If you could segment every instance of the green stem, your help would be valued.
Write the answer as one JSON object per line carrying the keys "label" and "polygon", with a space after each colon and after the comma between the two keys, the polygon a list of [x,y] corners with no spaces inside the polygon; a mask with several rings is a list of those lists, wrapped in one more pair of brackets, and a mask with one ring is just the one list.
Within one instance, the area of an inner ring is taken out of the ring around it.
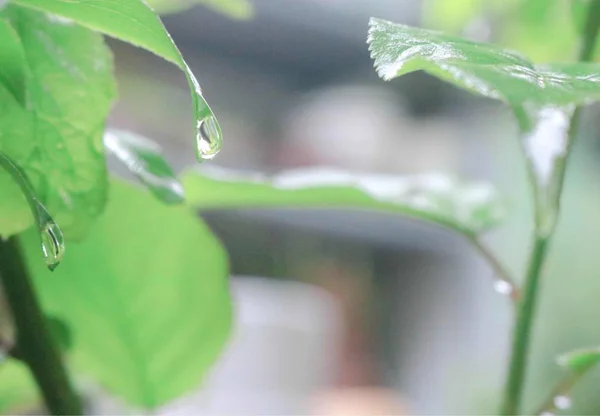
{"label": "green stem", "polygon": [[[535,234],[533,246],[530,257],[521,298],[519,302],[513,336],[509,369],[501,411],[502,415],[514,415],[519,414],[524,387],[532,325],[534,318],[537,295],[539,291],[539,283],[548,248],[553,232],[547,233],[538,229]],[[598,31],[600,27],[600,0],[592,0],[588,12],[586,24],[584,29],[579,57],[579,61],[584,62],[592,60],[595,48]],[[557,167],[556,184],[552,202],[555,206],[558,213],[559,210],[567,163],[567,159]],[[568,149],[572,146],[580,118],[580,112],[578,108],[571,116],[568,141]]]}
{"label": "green stem", "polygon": [[536,237],[530,258],[524,286],[519,304],[514,332],[511,357],[508,376],[506,384],[505,395],[501,410],[501,415],[518,415],[524,385],[529,343],[530,343],[531,327],[534,315],[540,277],[548,246],[549,239],[541,237]]}
{"label": "green stem", "polygon": [[20,355],[31,371],[45,401],[48,411],[54,415],[79,415],[83,414],[81,403],[71,385],[58,350],[52,337],[48,330],[46,322],[24,263],[17,241],[13,238],[5,241],[0,240],[0,275],[8,305],[11,309],[16,329],[16,341]]}

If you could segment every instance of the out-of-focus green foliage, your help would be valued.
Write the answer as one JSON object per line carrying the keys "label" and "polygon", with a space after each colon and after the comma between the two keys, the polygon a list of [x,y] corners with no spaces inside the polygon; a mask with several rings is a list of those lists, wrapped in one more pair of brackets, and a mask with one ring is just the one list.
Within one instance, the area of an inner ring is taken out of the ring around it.
{"label": "out-of-focus green foliage", "polygon": [[[72,347],[68,354],[73,370],[90,377],[109,391],[138,408],[153,409],[179,397],[199,384],[203,376],[223,347],[231,327],[231,309],[227,282],[228,274],[227,256],[217,240],[202,222],[186,207],[164,205],[150,194],[133,186],[113,181],[110,188],[110,201],[104,214],[100,217],[86,241],[69,245],[69,258],[52,274],[38,261],[39,239],[35,232],[24,233],[21,241],[44,309],[65,323],[72,334]],[[0,402],[9,405],[21,404],[20,397],[29,399],[31,395],[24,392],[23,383],[18,383],[19,397],[11,397],[16,390],[0,390]],[[5,377],[0,366],[0,386],[9,385],[25,377],[12,368]]]}
{"label": "out-of-focus green foliage", "polygon": [[556,61],[567,61],[573,59],[577,46],[577,30],[573,14],[582,9],[577,3],[573,4],[572,0],[425,0],[423,7],[423,21],[425,26],[459,34],[487,37],[488,30],[492,40],[506,47],[513,48],[523,52],[535,62]]}
{"label": "out-of-focus green foliage", "polygon": [[224,209],[248,207],[280,207],[370,209],[399,214],[441,225],[468,235],[476,234],[497,225],[502,216],[502,210],[492,187],[486,184],[464,184],[440,174],[427,174],[407,176],[382,175],[354,173],[336,169],[315,168],[283,172],[268,178],[258,174],[241,174],[226,170],[190,170],[183,177],[188,203],[200,209]]}
{"label": "out-of-focus green foliage", "polygon": [[252,5],[249,0],[147,0],[150,5],[160,14],[167,14],[180,12],[196,5],[202,5],[224,15],[233,19],[244,20],[252,18],[254,14],[254,10]]}

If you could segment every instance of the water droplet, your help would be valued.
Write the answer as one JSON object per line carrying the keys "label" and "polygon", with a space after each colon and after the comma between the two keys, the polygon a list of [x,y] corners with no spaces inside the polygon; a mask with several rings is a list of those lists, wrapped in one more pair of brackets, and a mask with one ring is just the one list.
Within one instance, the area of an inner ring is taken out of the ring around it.
{"label": "water droplet", "polygon": [[219,124],[214,116],[210,115],[202,119],[198,120],[197,129],[197,155],[200,160],[209,160],[214,158],[220,150],[222,145],[222,133]]}
{"label": "water droplet", "polygon": [[41,246],[47,267],[52,271],[58,266],[64,254],[65,250],[64,240],[62,232],[47,210],[37,198],[36,194],[25,172],[7,156],[0,151],[0,166],[4,168],[12,177],[17,183],[21,189],[28,203],[39,230],[41,239]]}
{"label": "water droplet", "polygon": [[110,129],[106,132],[104,138],[106,149],[128,168],[158,199],[167,204],[179,204],[185,200],[183,187],[176,177],[172,169],[162,155],[160,146],[150,140],[128,132]]}
{"label": "water droplet", "polygon": [[557,409],[563,410],[567,409],[571,407],[572,402],[571,398],[565,395],[560,395],[555,397],[554,397],[553,401],[554,405]]}
{"label": "water droplet", "polygon": [[505,295],[511,295],[514,289],[512,284],[504,280],[499,279],[494,282],[494,290],[500,294]]}
{"label": "water droplet", "polygon": [[63,235],[59,227],[46,212],[47,217],[46,221],[40,230],[42,249],[48,269],[52,271],[58,266],[65,252],[65,247]]}
{"label": "water droplet", "polygon": [[555,416],[555,414],[551,412],[546,411],[541,413],[540,412],[540,416]]}

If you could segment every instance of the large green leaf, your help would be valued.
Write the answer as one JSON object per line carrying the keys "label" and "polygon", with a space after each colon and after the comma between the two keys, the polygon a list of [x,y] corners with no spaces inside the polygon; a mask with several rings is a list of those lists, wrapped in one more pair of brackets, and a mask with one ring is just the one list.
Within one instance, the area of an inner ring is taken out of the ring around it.
{"label": "large green leaf", "polygon": [[34,381],[30,373],[25,364],[15,359],[10,358],[0,364],[0,412],[3,414],[26,414],[39,404],[39,398]]}
{"label": "large green leaf", "polygon": [[26,63],[25,52],[18,35],[14,29],[7,20],[0,18],[0,43],[2,46],[0,49],[0,83],[3,84],[20,104],[25,105],[26,87],[25,89],[26,69]]}
{"label": "large green leaf", "polygon": [[576,105],[587,103],[600,98],[600,65],[592,63],[534,65],[521,55],[490,44],[479,43],[433,31],[396,24],[378,19],[371,19],[368,41],[377,71],[383,79],[388,80],[415,71],[422,70],[471,92],[487,97],[502,100],[510,105],[518,121],[524,150],[535,188],[536,200],[536,220],[538,232],[547,233],[552,230],[556,222],[560,184],[560,170],[568,153],[570,118]]}
{"label": "large green leaf", "polygon": [[91,377],[110,391],[136,406],[152,409],[180,396],[200,384],[203,376],[222,348],[230,330],[231,314],[227,281],[228,270],[226,253],[205,225],[186,207],[164,205],[150,194],[131,185],[113,181],[110,188],[110,200],[105,213],[98,219],[85,242],[69,244],[69,255],[52,275],[37,259],[39,241],[36,233],[28,232],[22,238],[22,244],[45,311],[66,323],[71,330],[73,339],[70,354],[73,369]]}
{"label": "large green leaf", "polygon": [[161,14],[177,13],[182,11],[197,4],[203,5],[213,10],[233,19],[248,19],[252,17],[254,12],[252,5],[248,0],[147,0],[154,10]]}
{"label": "large green leaf", "polygon": [[[65,232],[75,237],[83,235],[89,224],[104,208],[106,193],[106,173],[102,143],[104,124],[115,93],[111,56],[101,36],[83,28],[56,20],[41,13],[10,6],[0,14],[9,18],[25,49],[28,66],[27,80],[28,96],[27,108],[21,107],[5,87],[0,84],[0,150],[24,170],[39,198],[62,226]],[[11,235],[24,230],[34,222],[19,188],[7,173],[0,171],[0,187],[2,194],[0,201],[0,235]]]}
{"label": "large green leaf", "polygon": [[177,65],[186,75],[190,88],[194,110],[198,157],[202,159],[209,159],[215,156],[220,148],[222,140],[221,128],[202,94],[199,84],[166,30],[160,19],[144,0],[11,0],[17,4],[55,14],[70,19],[86,27],[146,49]]}
{"label": "large green leaf", "polygon": [[272,208],[283,207],[366,209],[397,213],[450,228],[468,235],[476,234],[495,225],[502,216],[502,211],[492,188],[484,184],[462,184],[448,177],[438,174],[402,176],[351,173],[342,170],[321,168],[301,169],[281,173],[269,178],[259,174],[239,173],[214,168],[192,170],[183,175],[183,182],[188,203],[199,208],[208,209],[266,207]]}

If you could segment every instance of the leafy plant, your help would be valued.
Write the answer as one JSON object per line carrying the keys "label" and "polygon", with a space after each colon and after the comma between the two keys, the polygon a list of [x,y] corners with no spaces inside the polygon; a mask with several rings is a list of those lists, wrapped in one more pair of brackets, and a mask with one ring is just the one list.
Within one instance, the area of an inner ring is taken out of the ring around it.
{"label": "leafy plant", "polygon": [[[530,175],[535,207],[535,228],[530,256],[521,296],[517,299],[517,310],[510,362],[501,414],[519,414],[524,384],[532,326],[542,270],[558,218],[568,156],[575,138],[580,112],[578,106],[598,100],[600,91],[600,65],[591,63],[600,24],[600,1],[590,1],[587,6],[586,18],[582,28],[582,44],[578,63],[534,65],[521,55],[492,45],[475,42],[442,33],[400,25],[377,19],[371,21],[368,41],[377,71],[383,79],[389,80],[413,71],[423,70],[439,78],[476,94],[503,101],[511,107],[519,126],[521,144]],[[548,403],[542,406],[541,413],[569,407],[571,402],[565,394],[574,381],[571,375],[552,395]],[[579,376],[596,362],[593,354],[583,352],[566,359],[567,366]]]}
{"label": "leafy plant", "polygon": [[[89,377],[131,406],[151,411],[195,388],[224,344],[232,324],[227,282],[227,256],[221,246],[193,212],[196,208],[281,207],[368,209],[406,216],[452,230],[465,238],[496,273],[495,288],[515,302],[516,312],[512,349],[501,414],[520,414],[529,347],[542,270],[558,219],[568,157],[576,135],[581,106],[600,99],[600,65],[591,62],[600,24],[600,1],[577,1],[573,16],[582,39],[579,63],[536,64],[515,51],[446,34],[372,19],[368,41],[378,74],[386,81],[420,69],[472,93],[507,103],[516,117],[535,204],[535,227],[528,268],[521,288],[496,256],[479,240],[482,233],[501,222],[502,210],[490,185],[464,182],[438,174],[399,176],[354,173],[336,169],[314,169],[283,172],[272,177],[212,169],[188,169],[180,182],[154,143],[136,134],[105,128],[105,121],[115,95],[111,55],[102,38],[103,34],[139,46],[179,66],[188,80],[195,120],[196,151],[199,161],[213,158],[221,146],[222,132],[197,81],[152,8],[142,0],[9,0],[0,11],[0,167],[0,236],[0,276],[16,329],[16,339],[0,372],[0,409],[13,412],[36,400],[38,389],[49,412],[56,414],[82,414],[84,409],[72,380]],[[570,388],[600,360],[597,348],[572,352],[558,359],[567,373],[537,412],[552,412],[568,406]],[[146,190],[107,176],[104,154],[112,154],[135,175]],[[243,9],[245,1],[210,1],[200,3]],[[548,3],[532,0],[527,4],[547,10]],[[192,3],[182,0],[176,7]]]}

